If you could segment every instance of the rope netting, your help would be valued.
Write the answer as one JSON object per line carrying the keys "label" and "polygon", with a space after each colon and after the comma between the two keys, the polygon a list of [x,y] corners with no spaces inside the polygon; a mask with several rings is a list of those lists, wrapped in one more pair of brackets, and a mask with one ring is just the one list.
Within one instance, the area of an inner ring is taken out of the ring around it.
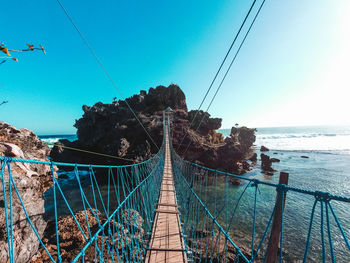
{"label": "rope netting", "polygon": [[[348,237],[350,233],[350,222],[349,218],[350,198],[317,191],[311,191],[285,185],[273,183],[227,173],[204,167],[184,160],[172,149],[172,158],[178,202],[180,208],[184,234],[190,258],[197,262],[273,262],[277,261],[282,262],[348,262],[350,258],[350,245]],[[271,255],[273,225],[275,220],[281,223],[277,235],[277,246],[276,255]]]}
{"label": "rope netting", "polygon": [[[164,163],[164,148],[163,145],[157,155],[144,162],[132,165],[118,166],[88,165],[48,162],[30,160],[14,159],[7,157],[0,157],[1,168],[0,172],[1,182],[1,201],[3,202],[1,222],[3,242],[7,241],[6,251],[2,251],[8,255],[6,261],[16,262],[22,246],[20,229],[25,225],[29,225],[30,231],[39,241],[47,262],[92,262],[141,262],[145,254],[150,236],[155,207],[158,197]],[[47,191],[44,196],[50,194],[50,203],[45,205],[45,210],[51,211],[51,221],[54,221],[53,228],[54,244],[49,244],[43,239],[38,226],[34,221],[38,215],[31,213],[31,205],[27,201],[28,196],[21,196],[21,191],[26,175],[16,175],[16,168],[19,165],[50,166],[52,178],[52,188]],[[67,181],[58,179],[59,172],[56,167],[73,169],[70,173],[71,179]],[[76,235],[67,245],[66,237],[70,231]],[[74,250],[76,253],[73,257]]]}
{"label": "rope netting", "polygon": [[[87,165],[38,161],[0,157],[1,217],[1,242],[8,243],[2,253],[7,255],[6,261],[16,262],[22,244],[18,232],[26,225],[39,242],[42,253],[46,255],[45,262],[142,262],[149,247],[154,217],[159,196],[164,164],[164,140],[163,145],[157,155],[142,163],[120,166]],[[275,221],[279,218],[278,242],[277,259],[281,262],[307,262],[347,262],[350,257],[350,245],[348,237],[350,233],[349,209],[350,198],[338,196],[323,192],[312,191],[235,175],[211,169],[184,160],[173,150],[170,140],[171,158],[175,183],[177,204],[180,212],[181,228],[188,260],[198,262],[269,262],[271,242]],[[45,214],[49,214],[52,234],[50,243],[43,235],[35,221],[38,215],[32,214],[27,195],[21,196],[21,192],[26,185],[23,179],[26,175],[18,175],[18,165],[46,166],[50,168],[52,179],[52,186],[45,194]],[[58,179],[60,171],[57,167],[71,169],[69,181]],[[75,235],[69,244],[65,243],[68,230]],[[163,125],[168,125],[169,119]]]}

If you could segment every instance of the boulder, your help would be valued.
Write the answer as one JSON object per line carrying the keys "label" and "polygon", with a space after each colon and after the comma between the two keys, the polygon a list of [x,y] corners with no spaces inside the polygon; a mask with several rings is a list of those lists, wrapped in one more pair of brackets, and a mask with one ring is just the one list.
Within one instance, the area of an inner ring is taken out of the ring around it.
{"label": "boulder", "polygon": [[271,162],[280,162],[280,159],[276,158],[270,158]]}
{"label": "boulder", "polygon": [[270,157],[268,155],[261,153],[260,158],[261,156],[261,165],[263,172],[272,172],[276,171],[272,168],[272,161]]}
{"label": "boulder", "polygon": [[[46,226],[46,222],[43,217],[44,211],[44,201],[41,196],[45,190],[51,187],[52,183],[52,177],[50,167],[46,165],[23,163],[17,163],[11,162],[11,174],[18,190],[20,196],[24,204],[27,213],[39,235],[42,236]],[[51,150],[31,131],[26,129],[18,129],[4,122],[0,122],[0,156],[4,156],[23,159],[31,159],[47,161],[46,157]],[[26,218],[22,205],[14,190],[12,196],[14,248],[15,263],[27,262],[37,252],[39,245],[39,241]],[[0,262],[8,262],[8,251],[7,234],[5,220],[4,196],[0,193],[0,237]],[[8,181],[9,177],[8,170],[5,168],[5,188],[8,194]],[[7,209],[9,209],[9,196],[7,196]],[[0,183],[0,192],[3,193],[3,187]]]}
{"label": "boulder", "polygon": [[261,152],[266,152],[270,150],[266,147],[262,145],[260,149]]}

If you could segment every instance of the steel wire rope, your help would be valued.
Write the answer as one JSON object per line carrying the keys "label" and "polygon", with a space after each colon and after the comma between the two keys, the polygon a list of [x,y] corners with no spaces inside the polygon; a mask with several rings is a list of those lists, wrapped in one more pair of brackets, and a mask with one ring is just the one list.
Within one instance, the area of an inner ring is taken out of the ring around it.
{"label": "steel wire rope", "polygon": [[[189,128],[193,125],[194,121],[196,118],[198,114],[198,112],[202,106],[212,87],[225,62],[235,43],[240,33],[254,6],[257,0],[254,0],[249,10],[246,15],[244,20],[241,25],[238,31],[235,36],[235,37],[230,46],[225,56],[210,85],[206,93],[199,106],[195,115],[191,121]],[[177,147],[177,151],[180,148],[186,136],[186,132],[185,134],[180,142],[179,146]]]}
{"label": "steel wire rope", "polygon": [[[207,113],[212,104],[219,91],[231,68],[244,43],[246,39],[260,12],[266,0],[263,0],[254,18],[251,23],[251,24],[246,33],[240,45],[235,54],[235,55],[231,61],[231,62],[216,91],[206,110]],[[201,125],[206,115],[204,113],[206,112],[203,112],[203,116],[197,127],[195,131],[197,132]],[[185,155],[188,149],[191,144],[191,141],[190,141],[183,155]]]}
{"label": "steel wire rope", "polygon": [[124,101],[129,109],[132,113],[141,126],[158,150],[160,149],[153,139],[140,120],[130,105],[124,97],[112,78],[100,59],[98,57],[90,45],[87,40],[81,32],[64,6],[62,4],[60,0],[56,0],[68,19],[71,23],[79,35],[82,40],[89,50],[92,55],[99,65],[113,86],[117,91],[119,95]]}

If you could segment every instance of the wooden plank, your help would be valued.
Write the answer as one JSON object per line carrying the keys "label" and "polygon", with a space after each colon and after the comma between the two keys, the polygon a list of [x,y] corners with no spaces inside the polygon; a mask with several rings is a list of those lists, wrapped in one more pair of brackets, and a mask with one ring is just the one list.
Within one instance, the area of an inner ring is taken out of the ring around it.
{"label": "wooden plank", "polygon": [[[171,161],[168,132],[167,126],[166,129],[165,161],[161,189],[156,211],[153,228],[148,250],[146,254],[145,261],[150,263],[161,262],[173,263],[178,262],[188,262],[181,230],[181,226],[180,222],[179,213],[177,209],[176,196]],[[161,206],[165,206],[167,209],[160,209]]]}

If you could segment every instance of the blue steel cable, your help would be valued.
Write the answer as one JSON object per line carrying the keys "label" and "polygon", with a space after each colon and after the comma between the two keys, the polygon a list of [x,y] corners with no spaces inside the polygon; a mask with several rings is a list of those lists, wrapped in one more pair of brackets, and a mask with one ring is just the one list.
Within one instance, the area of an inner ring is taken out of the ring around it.
{"label": "blue steel cable", "polygon": [[30,225],[34,233],[38,239],[40,243],[41,244],[48,255],[50,260],[53,262],[55,262],[55,260],[54,260],[44,244],[40,237],[31,220],[28,214],[26,209],[25,208],[23,201],[20,195],[16,185],[10,173],[9,175],[9,179],[13,185],[13,187],[19,200],[24,212],[28,222]]}
{"label": "blue steel cable", "polygon": [[328,204],[334,218],[340,231],[341,231],[341,233],[348,248],[350,251],[350,244],[348,239],[346,235],[344,230],[343,229],[337,216],[335,213],[331,204],[331,202],[328,203]]}
{"label": "blue steel cable", "polygon": [[324,213],[323,209],[324,203],[323,201],[320,201],[321,207],[320,214],[321,212],[321,220],[320,225],[321,237],[322,253],[322,262],[325,263],[326,261],[326,252],[325,248],[324,231]]}
{"label": "blue steel cable", "polygon": [[315,210],[315,208],[317,204],[318,200],[316,199],[315,198],[314,204],[312,208],[311,216],[309,226],[307,237],[305,249],[303,261],[303,263],[305,263],[307,259],[307,256],[309,247],[310,239],[312,228],[313,221]]}
{"label": "blue steel cable", "polygon": [[326,213],[327,229],[329,242],[331,258],[332,259],[332,263],[336,262],[335,261],[334,253],[333,244],[331,232],[330,220],[329,216],[328,205],[329,200],[327,200],[329,199],[325,200]]}
{"label": "blue steel cable", "polygon": [[51,173],[53,178],[52,177],[53,184],[52,189],[53,187],[54,206],[55,221],[56,237],[57,254],[58,262],[61,262],[62,260],[60,252],[59,234],[58,223],[58,216],[57,207],[56,190],[56,183],[54,177],[55,177],[54,168],[52,163],[51,161],[50,169]]}
{"label": "blue steel cable", "polygon": [[276,205],[275,205],[270,217],[267,225],[261,239],[255,252],[252,256],[251,261],[252,262],[254,261],[258,254],[260,249],[261,249],[263,243],[265,239],[272,222],[272,220],[276,210]]}
{"label": "blue steel cable", "polygon": [[2,160],[1,161],[1,175],[3,192],[4,204],[5,222],[7,238],[8,246],[8,251],[10,262],[11,263],[15,262],[14,261],[14,257],[10,239],[10,230],[8,215],[6,192],[5,183],[5,177],[4,173],[5,169],[5,166],[7,166],[8,159],[7,157]]}
{"label": "blue steel cable", "polygon": [[224,230],[220,224],[218,224],[218,223],[214,217],[203,203],[196,193],[195,193],[186,180],[183,176],[182,174],[181,176],[185,181],[186,186],[188,187],[198,202],[200,203],[207,214],[208,216],[212,218],[217,226],[222,233],[223,231],[223,235],[225,235],[225,237],[227,237],[230,242],[235,248],[235,249],[239,251],[239,253],[242,257],[242,258],[248,262],[248,260],[241,251],[240,249],[232,240],[226,233],[224,233]]}
{"label": "blue steel cable", "polygon": [[254,197],[254,205],[253,218],[252,235],[251,253],[251,257],[253,256],[254,252],[255,237],[255,233],[256,217],[256,213],[257,207],[256,209],[257,200],[257,196],[258,184],[254,183],[255,190]]}
{"label": "blue steel cable", "polygon": [[7,164],[9,180],[8,182],[9,186],[9,197],[10,205],[9,203],[10,211],[10,236],[11,250],[14,251],[13,238],[13,215],[12,198],[12,191],[11,182],[10,178],[12,178],[11,170],[11,166],[9,161]]}

